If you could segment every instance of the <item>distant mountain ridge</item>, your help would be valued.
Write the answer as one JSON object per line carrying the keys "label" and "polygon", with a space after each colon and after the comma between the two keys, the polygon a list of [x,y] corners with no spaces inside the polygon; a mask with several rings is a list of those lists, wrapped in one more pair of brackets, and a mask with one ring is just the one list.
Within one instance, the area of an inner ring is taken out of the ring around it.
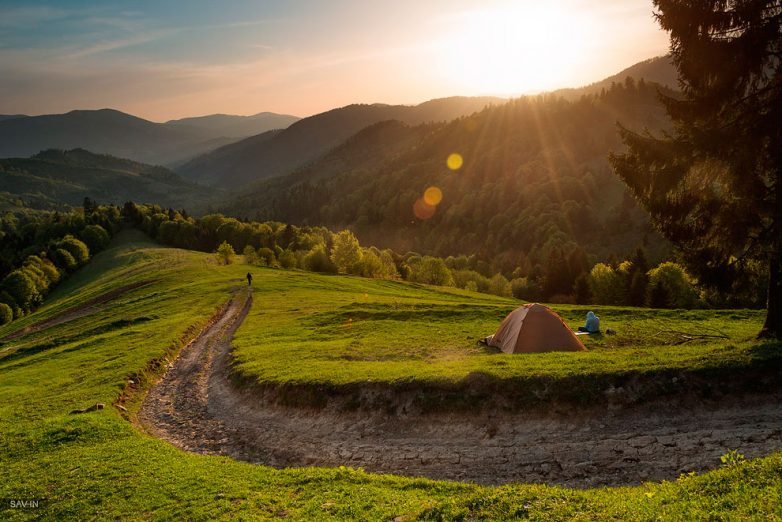
{"label": "distant mountain ridge", "polygon": [[187,126],[202,129],[223,137],[232,138],[242,138],[260,134],[267,131],[286,128],[302,118],[296,116],[267,112],[264,112],[249,116],[217,114],[195,117],[191,117],[167,121],[164,125],[171,127]]}
{"label": "distant mountain ridge", "polygon": [[175,173],[163,167],[149,165],[130,160],[102,154],[95,154],[83,149],[63,150],[50,149],[28,158],[12,158],[0,159],[0,191],[38,203],[80,205],[85,196],[103,203],[121,204],[129,200],[191,209],[208,204],[214,196],[214,189],[208,189],[185,180]]}
{"label": "distant mountain ridge", "polygon": [[488,106],[506,102],[503,98],[489,97],[451,97],[432,100],[415,106],[376,104],[355,104],[335,109],[300,120],[289,127],[273,135],[266,133],[224,146],[182,165],[176,170],[185,177],[198,182],[225,188],[237,188],[261,179],[285,174],[312,161],[366,127],[387,120],[396,120],[407,124],[416,125],[428,122],[447,121],[479,111]]}
{"label": "distant mountain ridge", "polygon": [[83,148],[95,152],[130,158],[146,163],[167,165],[176,164],[236,140],[236,133],[244,129],[251,134],[257,129],[264,129],[272,125],[282,125],[293,117],[265,113],[256,117],[226,116],[222,115],[174,121],[165,124],[153,122],[112,109],[76,110],[67,113],[37,116],[10,116],[0,117],[0,157],[26,157],[50,148],[65,149]]}

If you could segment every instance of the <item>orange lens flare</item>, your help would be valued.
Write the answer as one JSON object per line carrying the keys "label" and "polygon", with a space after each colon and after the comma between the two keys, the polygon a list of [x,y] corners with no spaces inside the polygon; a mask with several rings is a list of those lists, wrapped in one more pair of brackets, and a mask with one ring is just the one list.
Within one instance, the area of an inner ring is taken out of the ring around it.
{"label": "orange lens flare", "polygon": [[431,218],[435,213],[436,207],[427,203],[424,198],[420,198],[415,201],[413,208],[413,212],[415,216],[419,219],[423,220],[427,220]]}
{"label": "orange lens flare", "polygon": [[424,194],[423,199],[425,203],[431,206],[437,206],[441,202],[443,195],[441,190],[438,187],[432,186],[425,190]]}

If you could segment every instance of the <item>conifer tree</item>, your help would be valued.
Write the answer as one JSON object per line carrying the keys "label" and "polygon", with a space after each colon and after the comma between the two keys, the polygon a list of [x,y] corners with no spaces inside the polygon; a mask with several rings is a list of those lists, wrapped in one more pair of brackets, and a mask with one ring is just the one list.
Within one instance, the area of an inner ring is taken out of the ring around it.
{"label": "conifer tree", "polygon": [[766,263],[770,274],[767,302],[767,316],[760,337],[782,338],[782,189],[779,182],[782,171],[782,85],[779,74],[782,57],[782,2],[763,0],[654,0],[657,21],[670,35],[671,56],[679,74],[681,97],[660,96],[674,125],[672,132],[660,137],[619,128],[629,152],[610,156],[615,171],[649,212],[654,223],[664,235],[679,247],[689,270],[705,285],[726,288],[747,263],[753,260]]}

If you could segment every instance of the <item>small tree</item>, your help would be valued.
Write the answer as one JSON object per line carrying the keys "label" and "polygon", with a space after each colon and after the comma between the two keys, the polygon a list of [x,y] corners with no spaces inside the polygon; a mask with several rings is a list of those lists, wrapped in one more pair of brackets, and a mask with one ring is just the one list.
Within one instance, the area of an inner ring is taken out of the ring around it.
{"label": "small tree", "polygon": [[227,241],[223,241],[219,246],[216,253],[218,262],[228,265],[234,261],[235,256],[235,252],[232,246]]}
{"label": "small tree", "polygon": [[64,271],[72,271],[76,269],[78,265],[76,261],[69,251],[62,248],[57,248],[54,253],[54,258],[56,265]]}
{"label": "small tree", "polygon": [[82,231],[80,235],[82,239],[89,249],[89,251],[95,253],[105,248],[108,244],[110,240],[109,233],[101,226],[96,224],[86,226]]}
{"label": "small tree", "polygon": [[281,267],[287,269],[294,268],[296,265],[296,257],[294,253],[290,250],[285,249],[279,256],[278,261]]}
{"label": "small tree", "polygon": [[246,245],[243,251],[244,262],[247,264],[256,264],[258,261],[258,256],[256,251],[252,245]]}
{"label": "small tree", "polygon": [[502,275],[498,273],[491,278],[489,282],[489,293],[500,296],[511,296],[511,286],[509,280]]}
{"label": "small tree", "polygon": [[[650,286],[655,289],[659,286],[663,287],[667,301],[667,307],[678,308],[692,308],[698,305],[699,297],[697,292],[694,287],[694,283],[692,279],[682,266],[671,262],[666,262],[649,271],[649,278]],[[659,306],[660,298],[655,298],[655,305]]]}
{"label": "small tree", "polygon": [[71,235],[67,235],[58,243],[58,247],[67,250],[71,255],[79,267],[89,261],[90,255],[90,251],[87,245],[83,242]]}
{"label": "small tree", "polygon": [[7,324],[13,320],[13,310],[8,304],[0,302],[0,325]]}
{"label": "small tree", "polygon": [[2,282],[2,288],[10,295],[14,302],[18,304],[23,310],[28,311],[31,305],[38,296],[35,284],[26,273],[21,270],[14,270],[5,277]]}
{"label": "small tree", "polygon": [[306,270],[325,273],[336,273],[338,268],[334,265],[322,245],[316,245],[304,258],[304,266]]}
{"label": "small tree", "polygon": [[347,230],[344,230],[335,235],[334,242],[331,252],[331,260],[337,268],[339,273],[355,273],[357,265],[361,260],[362,253],[360,245],[353,233]]}
{"label": "small tree", "polygon": [[266,247],[258,248],[258,259],[263,265],[272,267],[276,265],[276,261],[275,252],[271,249]]}

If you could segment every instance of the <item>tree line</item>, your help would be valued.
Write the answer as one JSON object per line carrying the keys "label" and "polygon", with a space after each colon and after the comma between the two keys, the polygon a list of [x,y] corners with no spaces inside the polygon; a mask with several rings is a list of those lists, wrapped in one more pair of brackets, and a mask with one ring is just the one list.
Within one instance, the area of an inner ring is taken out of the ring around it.
{"label": "tree line", "polygon": [[113,206],[99,206],[86,197],[83,208],[64,212],[30,211],[6,212],[0,220],[0,324],[4,324],[25,315],[38,306],[51,289],[69,275],[88,262],[93,254],[105,248],[111,237],[120,227],[122,222],[120,208]]}

